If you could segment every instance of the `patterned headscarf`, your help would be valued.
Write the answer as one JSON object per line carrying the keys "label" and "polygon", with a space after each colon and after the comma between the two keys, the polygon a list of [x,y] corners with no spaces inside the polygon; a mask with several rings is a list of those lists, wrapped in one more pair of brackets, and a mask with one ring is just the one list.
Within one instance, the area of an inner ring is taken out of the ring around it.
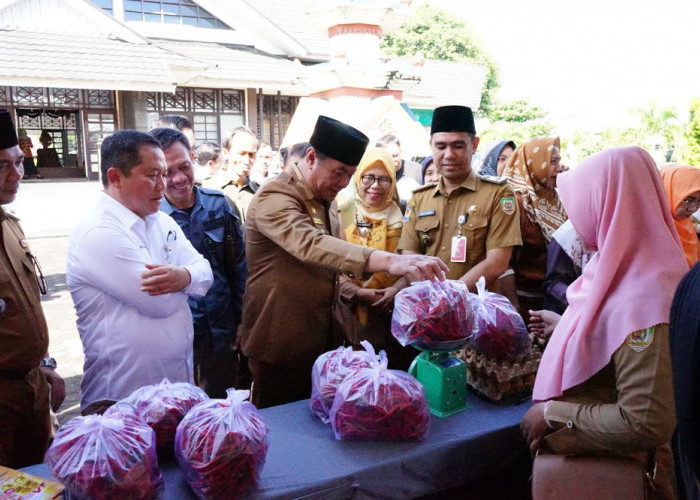
{"label": "patterned headscarf", "polygon": [[689,267],[693,266],[700,258],[700,243],[696,232],[690,218],[676,219],[675,214],[682,201],[700,190],[700,169],[694,167],[671,164],[664,167],[660,170],[661,176],[670,205],[670,209],[673,216],[675,225],[681,240]]}
{"label": "patterned headscarf", "polygon": [[536,138],[519,146],[511,157],[506,165],[503,175],[508,181],[514,192],[520,196],[522,200],[524,211],[529,220],[539,226],[546,241],[550,241],[553,232],[566,221],[567,217],[555,188],[546,187],[553,147],[560,147],[559,137],[553,138]]}

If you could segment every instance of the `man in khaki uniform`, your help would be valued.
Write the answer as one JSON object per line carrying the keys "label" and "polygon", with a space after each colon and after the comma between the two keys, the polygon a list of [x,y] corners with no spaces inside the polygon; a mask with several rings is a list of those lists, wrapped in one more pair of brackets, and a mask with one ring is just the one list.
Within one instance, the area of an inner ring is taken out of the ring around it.
{"label": "man in khaki uniform", "polygon": [[245,223],[248,208],[258,187],[250,182],[249,173],[255,161],[258,147],[258,139],[248,127],[241,126],[233,129],[223,143],[223,148],[226,158],[226,172],[220,178],[224,180],[222,185],[214,188],[223,191],[241,222]]}
{"label": "man in khaki uniform", "polygon": [[65,381],[55,372],[56,362],[48,356],[48,329],[40,301],[40,289],[35,270],[35,262],[17,218],[3,211],[1,206],[14,200],[23,175],[23,154],[18,145],[18,140],[9,112],[0,110],[0,465],[18,468],[41,462],[48,446],[51,430],[49,405],[56,411],[65,397]]}
{"label": "man in khaki uniform", "polygon": [[508,267],[513,247],[521,244],[518,209],[514,194],[505,180],[478,176],[471,168],[471,157],[479,142],[470,108],[462,106],[444,106],[435,109],[431,127],[431,145],[434,162],[441,174],[438,184],[429,184],[416,190],[407,206],[399,249],[404,254],[422,254],[440,257],[451,268],[446,277],[464,281],[472,292],[476,292],[475,283],[481,276],[485,277],[487,287],[492,287],[498,278]]}
{"label": "man in khaki uniform", "polygon": [[357,276],[378,271],[386,271],[395,275],[410,275],[415,279],[433,279],[449,269],[437,258],[418,256],[403,256],[366,248],[342,240],[337,211],[333,202],[338,192],[348,184],[366,148],[369,139],[359,131],[329,117],[320,116],[303,159],[263,185],[257,193],[249,207],[246,232],[246,250],[248,270],[240,334],[243,352],[248,356],[253,380],[252,401],[259,408],[281,404],[311,397],[311,368],[318,355],[342,345],[343,335],[333,321],[338,294],[339,272]]}

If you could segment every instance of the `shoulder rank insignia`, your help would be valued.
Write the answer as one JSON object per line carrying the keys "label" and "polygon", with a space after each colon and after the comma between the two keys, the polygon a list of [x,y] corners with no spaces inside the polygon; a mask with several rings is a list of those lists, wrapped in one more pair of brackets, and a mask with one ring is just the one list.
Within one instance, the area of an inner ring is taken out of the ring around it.
{"label": "shoulder rank insignia", "polygon": [[500,203],[502,211],[507,215],[512,215],[515,211],[515,198],[510,196],[500,198]]}
{"label": "shoulder rank insignia", "polygon": [[628,344],[635,352],[640,352],[644,350],[651,345],[654,339],[654,326],[649,328],[645,329],[638,332],[634,332],[629,335]]}
{"label": "shoulder rank insignia", "polygon": [[506,183],[507,179],[503,177],[494,176],[488,175],[478,175],[478,177],[482,180],[487,182],[501,185]]}

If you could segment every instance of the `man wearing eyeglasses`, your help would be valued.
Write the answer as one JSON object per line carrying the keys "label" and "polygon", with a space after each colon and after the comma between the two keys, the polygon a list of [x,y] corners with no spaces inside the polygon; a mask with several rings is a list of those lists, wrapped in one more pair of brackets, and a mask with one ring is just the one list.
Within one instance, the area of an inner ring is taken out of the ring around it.
{"label": "man wearing eyeglasses", "polygon": [[248,276],[244,297],[241,335],[243,352],[249,357],[249,364],[253,378],[251,401],[259,408],[305,399],[311,396],[311,369],[318,355],[342,345],[345,333],[334,320],[338,298],[340,273],[360,276],[382,270],[400,276],[410,274],[415,279],[440,279],[448,269],[439,259],[425,256],[404,256],[366,248],[340,239],[341,228],[334,200],[340,190],[346,187],[355,171],[369,140],[362,132],[341,122],[320,115],[302,160],[262,185],[250,205],[246,225],[246,254],[248,261]]}
{"label": "man wearing eyeglasses", "polygon": [[18,138],[8,110],[0,110],[0,465],[18,468],[41,462],[49,443],[51,428],[49,407],[57,411],[66,396],[64,380],[55,371],[56,361],[48,355],[48,328],[40,302],[40,293],[46,293],[45,284],[36,263],[17,218],[5,212],[1,206],[12,202],[16,196],[24,173],[23,166],[24,155],[18,145]]}
{"label": "man wearing eyeglasses", "polygon": [[445,106],[434,109],[430,141],[434,161],[442,177],[438,183],[425,186],[415,191],[407,206],[399,248],[404,254],[418,254],[438,256],[446,262],[451,271],[447,275],[449,279],[458,279],[466,283],[471,292],[476,292],[476,283],[481,276],[485,277],[487,289],[492,290],[496,280],[508,267],[513,247],[522,244],[517,203],[513,192],[504,179],[477,175],[471,168],[472,155],[479,143],[471,109],[464,106]]}

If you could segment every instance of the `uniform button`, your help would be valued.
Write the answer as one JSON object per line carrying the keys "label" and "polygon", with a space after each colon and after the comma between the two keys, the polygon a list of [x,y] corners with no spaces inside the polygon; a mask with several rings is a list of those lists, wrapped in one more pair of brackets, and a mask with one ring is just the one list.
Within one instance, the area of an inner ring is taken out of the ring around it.
{"label": "uniform button", "polygon": [[473,228],[473,223],[468,223],[468,227],[471,228]]}
{"label": "uniform button", "polygon": [[449,224],[445,224],[445,226],[444,226],[446,229],[449,228]]}
{"label": "uniform button", "polygon": [[440,250],[445,251],[446,248],[444,246],[440,248],[442,249]]}
{"label": "uniform button", "polygon": [[448,204],[451,204],[449,205],[453,204],[453,200],[448,200]]}

